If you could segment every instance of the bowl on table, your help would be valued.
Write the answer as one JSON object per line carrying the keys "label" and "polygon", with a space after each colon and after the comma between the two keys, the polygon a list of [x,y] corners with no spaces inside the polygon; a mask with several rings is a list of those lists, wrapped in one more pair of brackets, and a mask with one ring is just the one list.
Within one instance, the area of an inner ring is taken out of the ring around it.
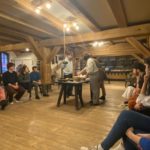
{"label": "bowl on table", "polygon": [[73,81],[80,81],[82,79],[78,76],[73,76]]}

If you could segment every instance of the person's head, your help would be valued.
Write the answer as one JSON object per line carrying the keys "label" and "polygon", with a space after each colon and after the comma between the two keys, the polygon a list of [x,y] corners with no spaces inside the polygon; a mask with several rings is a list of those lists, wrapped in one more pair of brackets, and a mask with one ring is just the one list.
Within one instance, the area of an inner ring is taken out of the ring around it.
{"label": "person's head", "polygon": [[66,57],[70,60],[72,60],[73,56],[72,52],[68,51],[66,53]]}
{"label": "person's head", "polygon": [[85,54],[83,57],[84,61],[86,61],[92,56],[89,54]]}
{"label": "person's head", "polygon": [[36,72],[37,70],[38,72],[37,67],[38,66],[33,66],[32,69],[32,71]]}
{"label": "person's head", "polygon": [[10,62],[10,63],[7,64],[7,67],[8,71],[13,72],[15,68],[15,64]]}
{"label": "person's head", "polygon": [[144,64],[137,62],[135,64],[134,62],[133,69],[133,74],[137,76],[142,72],[146,71],[145,70],[145,68]]}
{"label": "person's head", "polygon": [[22,68],[21,73],[24,74],[29,72],[29,69],[25,64]]}
{"label": "person's head", "polygon": [[146,75],[149,75],[150,73],[150,57],[146,58],[144,60],[145,69]]}

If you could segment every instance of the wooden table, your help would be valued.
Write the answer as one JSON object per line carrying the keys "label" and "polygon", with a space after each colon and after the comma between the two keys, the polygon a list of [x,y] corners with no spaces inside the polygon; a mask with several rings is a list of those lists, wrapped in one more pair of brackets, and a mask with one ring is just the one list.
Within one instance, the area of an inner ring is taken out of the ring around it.
{"label": "wooden table", "polygon": [[66,103],[66,89],[67,85],[72,85],[74,87],[75,91],[75,106],[76,110],[79,110],[81,105],[82,108],[84,106],[82,96],[82,87],[83,83],[87,83],[87,81],[78,81],[80,82],[72,81],[59,81],[55,82],[59,84],[60,86],[61,84],[61,87],[57,103],[57,107],[59,107],[63,96],[63,101],[65,105]]}

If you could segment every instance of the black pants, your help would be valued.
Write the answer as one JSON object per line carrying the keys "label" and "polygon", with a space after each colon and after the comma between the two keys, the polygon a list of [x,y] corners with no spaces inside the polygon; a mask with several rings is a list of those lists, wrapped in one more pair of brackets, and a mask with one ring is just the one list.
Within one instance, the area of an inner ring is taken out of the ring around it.
{"label": "black pants", "polygon": [[13,101],[13,97],[15,93],[16,95],[15,96],[16,100],[20,100],[24,93],[25,93],[25,89],[21,86],[18,86],[20,87],[16,90],[10,86],[7,86],[5,87],[6,89],[9,100],[9,102],[12,102]]}
{"label": "black pants", "polygon": [[20,83],[20,84],[24,89],[28,91],[28,93],[31,93],[32,86],[31,82],[27,82],[25,83]]}
{"label": "black pants", "polygon": [[[71,85],[67,85],[66,90],[66,95],[68,96],[72,95],[73,86]],[[70,75],[64,75],[64,78],[72,78],[72,74],[68,74]]]}

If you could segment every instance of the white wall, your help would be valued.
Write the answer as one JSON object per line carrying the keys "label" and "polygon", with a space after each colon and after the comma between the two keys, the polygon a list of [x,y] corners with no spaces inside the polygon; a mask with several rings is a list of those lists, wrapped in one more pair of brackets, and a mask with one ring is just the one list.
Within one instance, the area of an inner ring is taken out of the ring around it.
{"label": "white wall", "polygon": [[36,56],[32,53],[28,52],[30,53],[20,53],[19,55],[15,55],[15,53],[11,52],[9,53],[10,59],[10,61],[14,62],[16,67],[20,64],[25,64],[29,67],[30,71],[32,70],[32,66],[37,65],[37,60]]}

